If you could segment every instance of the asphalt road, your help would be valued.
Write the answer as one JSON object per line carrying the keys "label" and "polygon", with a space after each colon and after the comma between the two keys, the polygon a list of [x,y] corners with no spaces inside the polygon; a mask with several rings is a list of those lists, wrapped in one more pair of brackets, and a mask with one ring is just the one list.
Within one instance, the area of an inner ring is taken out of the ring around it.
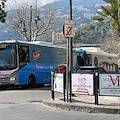
{"label": "asphalt road", "polygon": [[[44,99],[49,99],[51,96],[50,86],[46,86],[46,87],[33,88],[19,89],[16,88],[4,90],[5,91],[0,91],[0,120],[4,119],[5,120],[118,120],[120,119],[120,115],[110,114],[100,114],[88,113],[69,111],[59,110],[55,110],[57,109],[47,107],[41,104],[41,100]],[[57,97],[59,97],[62,95],[60,94],[56,94]]]}

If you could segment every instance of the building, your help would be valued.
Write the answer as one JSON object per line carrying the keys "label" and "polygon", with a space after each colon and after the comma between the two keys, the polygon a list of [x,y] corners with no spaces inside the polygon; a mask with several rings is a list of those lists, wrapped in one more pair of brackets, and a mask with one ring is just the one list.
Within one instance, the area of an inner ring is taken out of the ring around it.
{"label": "building", "polygon": [[63,32],[59,33],[55,33],[53,30],[52,37],[52,43],[55,44],[66,44],[67,42],[67,38],[65,38]]}

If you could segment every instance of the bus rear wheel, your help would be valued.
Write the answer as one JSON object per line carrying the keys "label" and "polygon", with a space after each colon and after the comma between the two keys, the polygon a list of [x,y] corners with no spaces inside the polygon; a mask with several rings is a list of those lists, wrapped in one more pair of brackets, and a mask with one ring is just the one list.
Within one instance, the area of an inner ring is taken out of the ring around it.
{"label": "bus rear wheel", "polygon": [[36,80],[35,75],[31,74],[29,78],[29,87],[36,87]]}

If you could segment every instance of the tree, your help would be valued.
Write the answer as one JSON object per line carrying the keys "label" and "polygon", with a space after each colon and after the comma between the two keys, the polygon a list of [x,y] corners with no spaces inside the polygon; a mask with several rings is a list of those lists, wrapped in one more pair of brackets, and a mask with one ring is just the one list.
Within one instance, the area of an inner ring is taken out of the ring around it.
{"label": "tree", "polygon": [[115,1],[116,0],[102,0],[108,3],[111,3]]}
{"label": "tree", "polygon": [[40,36],[44,34],[50,29],[52,29],[54,22],[54,9],[50,6],[45,6],[47,7],[47,11],[43,12],[44,11],[39,9],[41,8],[37,8],[37,0],[33,4],[32,6],[28,6],[28,3],[24,3],[20,1],[18,2],[17,0],[15,3],[16,8],[15,9],[15,15],[13,19],[12,20],[11,25],[13,29],[17,32],[19,36],[26,36],[24,37],[28,40],[26,41],[36,41],[38,36]]}
{"label": "tree", "polygon": [[113,30],[117,31],[119,38],[120,36],[120,6],[119,2],[120,4],[119,0],[103,0],[106,1],[108,3],[109,3],[111,4],[107,6],[103,6],[103,4],[101,7],[102,11],[100,12],[101,11],[96,11],[96,14],[97,12],[100,16],[93,17],[93,18],[91,19],[96,20],[100,22],[106,19],[107,18],[111,18],[110,25]]}
{"label": "tree", "polygon": [[3,23],[5,23],[5,17],[7,16],[7,12],[5,12],[5,2],[8,0],[0,0],[1,1],[0,4],[0,21]]}
{"label": "tree", "polygon": [[107,40],[106,39],[105,43],[101,48],[102,50],[106,52],[115,54],[119,54],[120,49],[119,44],[120,46],[120,43],[118,42]]}

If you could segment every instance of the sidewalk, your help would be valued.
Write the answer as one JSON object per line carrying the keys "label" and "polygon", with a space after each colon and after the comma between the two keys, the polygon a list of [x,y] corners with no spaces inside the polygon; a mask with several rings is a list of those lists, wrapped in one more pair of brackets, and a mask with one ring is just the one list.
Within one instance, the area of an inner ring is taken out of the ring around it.
{"label": "sidewalk", "polygon": [[82,95],[78,95],[80,96],[72,97],[72,101],[71,103],[69,102],[64,102],[63,98],[55,98],[55,100],[49,99],[51,100],[42,100],[42,102],[43,104],[48,106],[50,107],[54,107],[54,108],[66,110],[71,111],[78,111],[90,113],[100,113],[115,114],[120,114],[120,97],[115,97],[99,96],[99,98],[98,105],[95,105],[95,99],[94,101],[95,97],[94,96]]}

